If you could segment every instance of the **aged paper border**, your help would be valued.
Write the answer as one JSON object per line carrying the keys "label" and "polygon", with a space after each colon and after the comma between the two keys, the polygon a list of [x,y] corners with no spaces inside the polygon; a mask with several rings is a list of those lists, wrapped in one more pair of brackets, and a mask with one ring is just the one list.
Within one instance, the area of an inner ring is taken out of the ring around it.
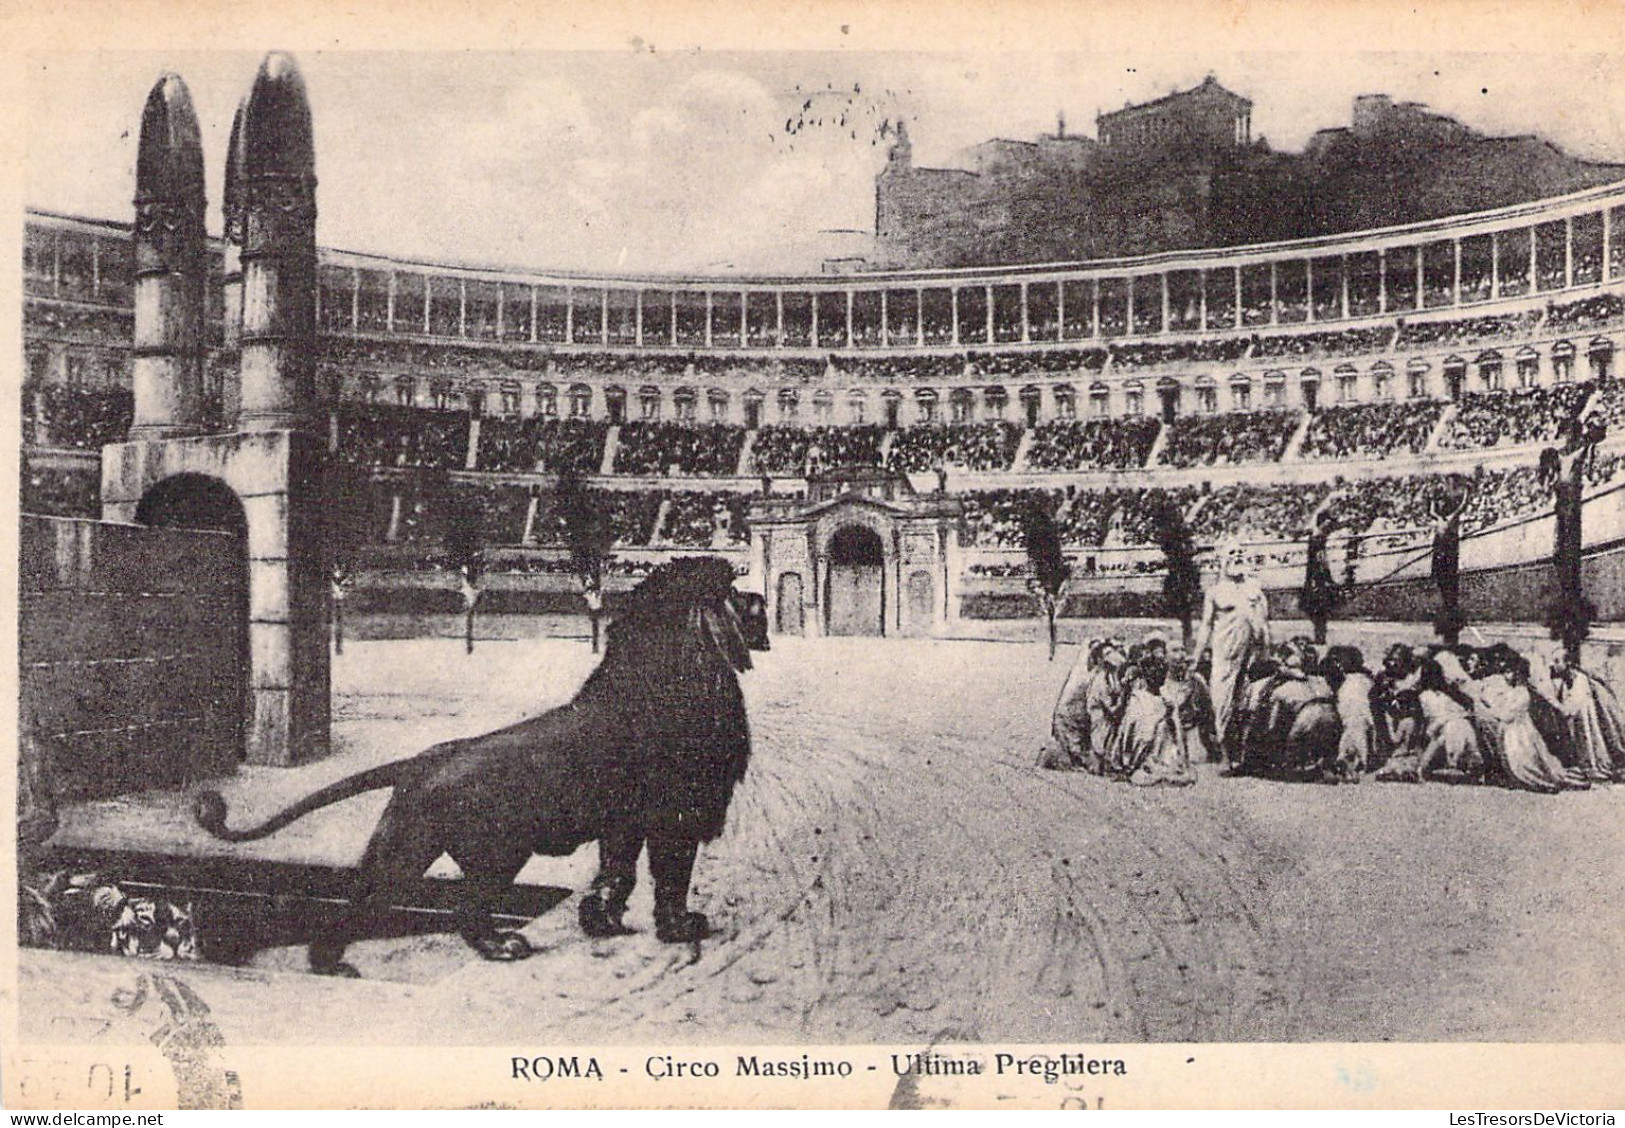
{"label": "aged paper border", "polygon": [[[1317,54],[1331,67],[1355,51],[1586,53],[1619,55],[1625,76],[1625,0],[1437,0],[1424,4],[1324,0],[987,0],[785,1],[759,6],[693,0],[526,3],[522,0],[362,0],[344,5],[298,0],[134,0],[116,7],[11,1],[0,5],[6,66],[0,67],[0,97],[13,112],[0,115],[0,196],[14,222],[0,225],[0,307],[19,312],[24,153],[22,53],[69,50],[497,50],[630,49],[634,37],[663,49],[1078,51],[1182,54],[1250,49]],[[1129,1075],[1086,1087],[927,1078],[919,1105],[1054,1107],[1103,1094],[1108,1108],[1618,1108],[1625,1104],[1625,1047],[1592,1045],[1313,1045],[1057,1046],[1129,1062]],[[896,1093],[890,1069],[868,1074],[861,1066],[925,1047],[777,1047],[783,1054],[849,1058],[861,1069],[848,1083],[729,1081],[735,1052],[773,1053],[775,1047],[573,1046],[346,1049],[342,1067],[322,1048],[227,1046],[221,1056],[239,1074],[249,1107],[793,1107],[885,1107]],[[4,1100],[12,1107],[89,1107],[40,1087],[21,1097],[22,1080],[78,1072],[106,1058],[106,1049],[18,1044],[16,929],[12,921],[0,936],[0,1044],[4,1044]],[[10,485],[0,490],[0,534],[6,578],[0,589],[0,672],[16,701],[16,518],[19,445],[20,317],[0,322],[7,392],[0,395],[0,464]],[[544,1053],[597,1058],[607,1081],[515,1082],[510,1058]],[[723,1079],[693,1086],[641,1077],[646,1056],[673,1052],[723,1063]],[[0,901],[9,920],[15,900],[15,821],[0,818]],[[175,1091],[156,1084],[124,1109],[174,1107]],[[130,1048],[127,1061],[162,1074],[165,1064],[149,1044]],[[15,811],[15,757],[0,774],[0,801]],[[0,708],[0,742],[16,748],[15,710]],[[990,1061],[1001,1049],[1027,1056],[1038,1047],[952,1047]]]}

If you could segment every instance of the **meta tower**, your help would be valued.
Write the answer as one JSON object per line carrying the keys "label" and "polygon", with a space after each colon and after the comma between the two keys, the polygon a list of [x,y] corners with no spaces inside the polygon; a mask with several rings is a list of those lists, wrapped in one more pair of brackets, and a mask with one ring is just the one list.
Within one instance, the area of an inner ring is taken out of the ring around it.
{"label": "meta tower", "polygon": [[133,345],[134,411],[131,438],[151,439],[200,434],[204,429],[202,381],[202,330],[206,259],[204,166],[200,130],[188,88],[178,74],[164,74],[150,91],[142,114],[137,159],[134,236],[136,314]]}
{"label": "meta tower", "polygon": [[242,114],[239,133],[242,204],[241,289],[241,403],[238,418],[242,431],[288,430],[311,424],[315,408],[313,355],[316,303],[315,171],[310,109],[303,79],[291,56],[274,52],[264,60]]}
{"label": "meta tower", "polygon": [[221,626],[242,632],[242,685],[220,691],[240,696],[242,756],[251,763],[288,765],[320,757],[328,752],[330,712],[328,569],[323,533],[325,454],[315,423],[313,347],[316,297],[315,176],[310,110],[304,80],[290,55],[268,54],[238,112],[226,164],[225,215],[228,247],[241,253],[227,263],[226,324],[240,345],[239,371],[223,383],[224,417],[205,419],[200,356],[206,199],[198,125],[185,84],[175,75],[162,76],[146,102],[139,150],[135,237],[138,268],[136,327],[136,412],[129,440],[103,450],[103,512],[107,520],[211,529],[240,538],[244,621]]}

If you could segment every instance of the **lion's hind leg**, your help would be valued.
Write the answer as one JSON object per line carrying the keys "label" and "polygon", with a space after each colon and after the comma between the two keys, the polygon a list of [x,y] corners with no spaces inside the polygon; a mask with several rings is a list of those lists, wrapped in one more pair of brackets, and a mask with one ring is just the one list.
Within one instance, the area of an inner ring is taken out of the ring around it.
{"label": "lion's hind leg", "polygon": [[444,851],[438,843],[424,836],[424,830],[401,816],[392,803],[385,811],[360,861],[350,903],[327,934],[311,941],[308,951],[310,968],[317,974],[356,978],[360,973],[342,958],[350,943],[363,934],[380,911],[388,906],[393,894],[420,878]]}
{"label": "lion's hind leg", "polygon": [[705,914],[688,910],[688,896],[699,844],[695,839],[658,836],[652,836],[649,841],[650,867],[654,881],[656,934],[661,941],[669,943],[684,943],[702,940],[711,934],[709,922]]}
{"label": "lion's hind leg", "polygon": [[528,845],[457,850],[452,856],[463,873],[457,915],[459,932],[468,944],[486,960],[509,962],[529,958],[536,951],[520,932],[496,928],[489,909],[503,890],[512,885],[531,855]]}

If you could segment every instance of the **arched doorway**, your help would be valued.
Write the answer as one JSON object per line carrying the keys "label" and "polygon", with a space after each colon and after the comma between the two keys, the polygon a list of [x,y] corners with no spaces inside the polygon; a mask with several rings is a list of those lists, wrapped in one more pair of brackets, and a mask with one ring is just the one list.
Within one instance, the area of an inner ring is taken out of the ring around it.
{"label": "arched doorway", "polygon": [[236,661],[212,663],[210,669],[200,672],[209,682],[207,694],[211,711],[217,711],[223,725],[228,727],[239,758],[246,752],[246,722],[252,711],[250,672],[247,515],[234,491],[218,478],[192,473],[183,473],[164,479],[147,491],[138,502],[135,516],[138,523],[155,527],[224,533],[236,539],[237,547],[231,558],[237,563],[231,574],[221,576],[197,575],[193,594],[198,601],[219,601],[230,609],[226,614],[212,615],[214,629],[227,635],[217,653],[236,655]]}
{"label": "arched doorway", "polygon": [[803,586],[801,574],[794,572],[787,572],[780,575],[777,585],[775,627],[776,632],[783,635],[803,635]]}
{"label": "arched doorway", "polygon": [[1158,382],[1156,390],[1160,401],[1160,414],[1164,424],[1172,424],[1179,414],[1180,407],[1181,389],[1179,383],[1170,377],[1165,377]]}
{"label": "arched doorway", "polygon": [[883,545],[880,537],[875,531],[859,525],[847,525],[836,531],[829,544],[826,574],[826,633],[833,635],[860,635],[875,636],[884,634]]}

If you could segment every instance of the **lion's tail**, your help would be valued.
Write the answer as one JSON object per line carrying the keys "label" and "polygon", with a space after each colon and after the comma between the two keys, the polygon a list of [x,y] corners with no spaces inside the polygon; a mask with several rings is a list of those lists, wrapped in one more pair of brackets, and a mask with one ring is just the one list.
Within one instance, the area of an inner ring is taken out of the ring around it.
{"label": "lion's tail", "polygon": [[193,814],[199,825],[216,838],[232,842],[242,842],[260,839],[274,833],[315,810],[372,790],[393,785],[399,777],[403,762],[398,761],[378,766],[347,777],[314,792],[257,826],[232,830],[226,826],[227,808],[224,796],[213,790],[199,793],[193,802]]}

